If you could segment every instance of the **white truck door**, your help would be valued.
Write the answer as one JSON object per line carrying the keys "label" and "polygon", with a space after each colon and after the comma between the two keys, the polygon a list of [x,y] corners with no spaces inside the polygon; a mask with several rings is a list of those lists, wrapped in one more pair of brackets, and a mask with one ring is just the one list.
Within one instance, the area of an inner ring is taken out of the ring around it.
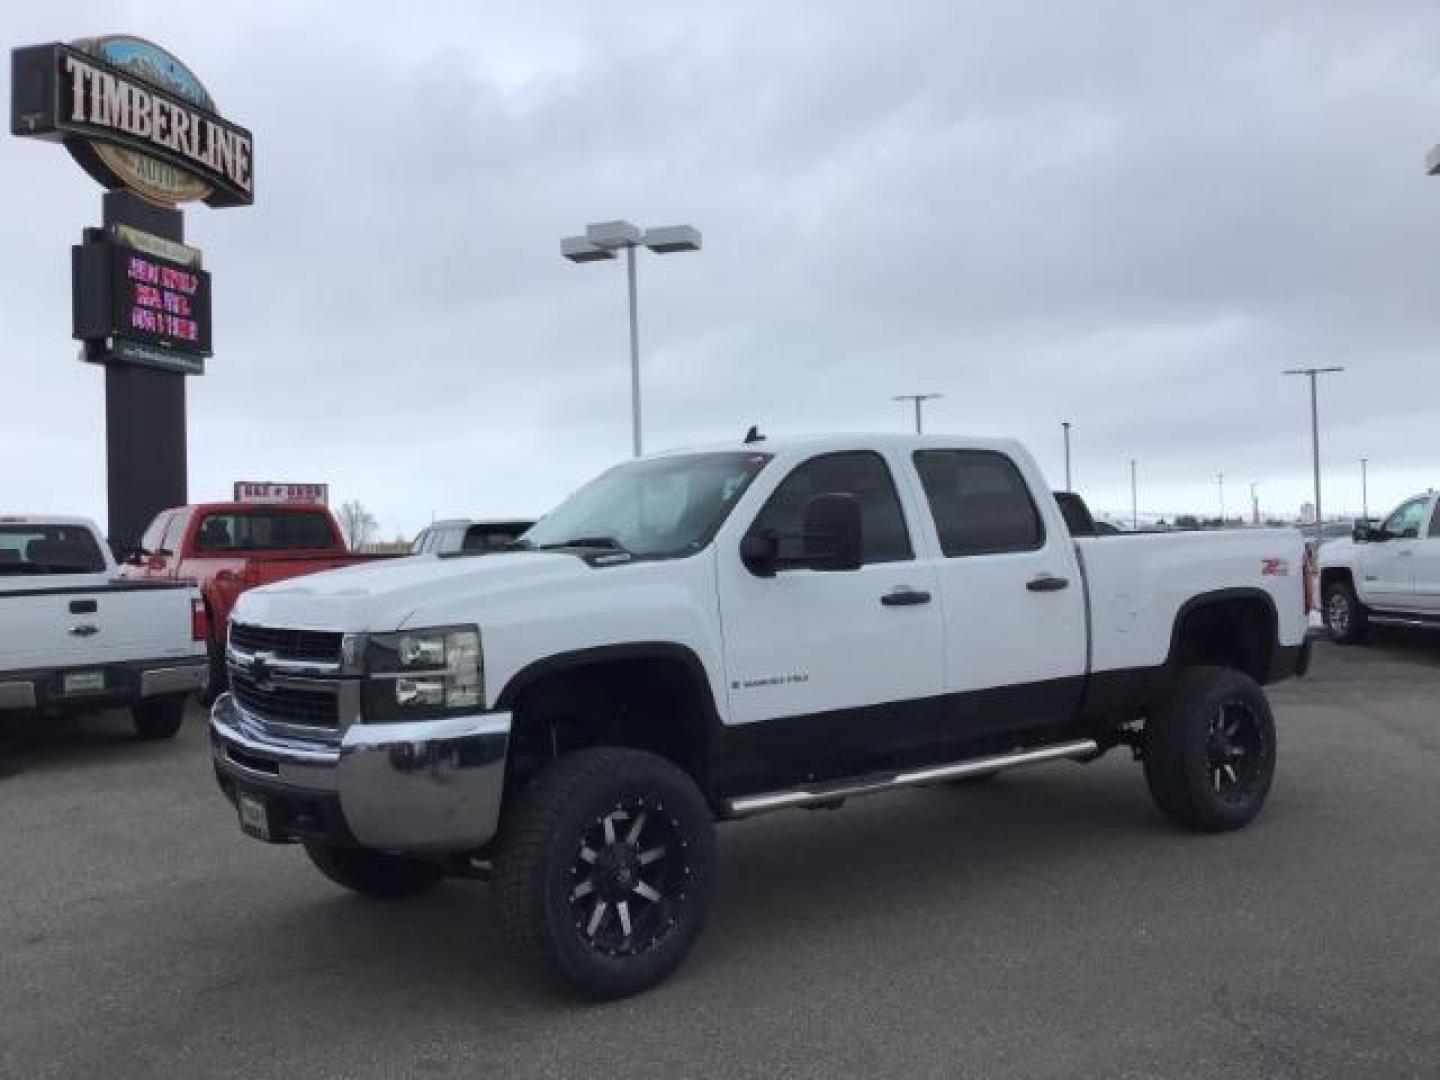
{"label": "white truck door", "polygon": [[772,528],[780,539],[782,555],[800,553],[806,505],[816,494],[853,493],[861,505],[865,565],[854,571],[779,570],[773,577],[757,577],[746,568],[733,544],[720,554],[718,574],[731,722],[737,725],[804,717],[826,728],[829,713],[931,699],[940,692],[943,663],[943,628],[933,563],[919,556],[888,462],[876,451],[820,454],[796,466],[780,483],[746,531],[748,535]]}
{"label": "white truck door", "polygon": [[1428,527],[1422,530],[1416,542],[1413,568],[1417,610],[1433,613],[1440,612],[1440,498],[1436,498],[1429,518]]}
{"label": "white truck door", "polygon": [[1069,722],[1075,715],[1083,691],[1086,662],[1085,590],[1071,538],[1056,505],[1029,461],[998,448],[921,448],[913,454],[914,467],[931,512],[947,629],[946,684],[955,720],[966,734],[980,735]]}
{"label": "white truck door", "polygon": [[1415,559],[1421,527],[1425,524],[1432,499],[1428,495],[1411,499],[1401,505],[1387,518],[1381,527],[1386,538],[1366,543],[1360,557],[1363,571],[1361,586],[1362,599],[1379,607],[1406,609],[1413,608],[1416,601]]}

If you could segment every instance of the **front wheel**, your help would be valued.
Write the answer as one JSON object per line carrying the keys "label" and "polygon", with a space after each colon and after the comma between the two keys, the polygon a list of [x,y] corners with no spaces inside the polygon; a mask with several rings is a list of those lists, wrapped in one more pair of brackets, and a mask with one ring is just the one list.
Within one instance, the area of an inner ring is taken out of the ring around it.
{"label": "front wheel", "polygon": [[702,929],[710,902],[714,870],[714,826],[708,805],[690,777],[665,759],[646,752],[617,748],[596,748],[576,752],[551,763],[523,795],[502,834],[497,861],[497,897],[505,930],[518,952],[552,980],[587,997],[606,999],[634,994],[661,981],[679,965]]}
{"label": "front wheel", "polygon": [[1211,667],[1183,668],[1170,699],[1147,721],[1142,749],[1145,774],[1154,802],[1174,821],[1192,829],[1215,832],[1242,828],[1258,814],[1270,791],[1276,760],[1276,738],[1272,714],[1264,691],[1251,677],[1234,669]]}
{"label": "front wheel", "polygon": [[437,863],[360,848],[341,847],[305,840],[304,848],[312,863],[330,880],[361,895],[379,899],[395,899],[423,893],[438,885],[444,876],[444,869]]}
{"label": "front wheel", "polygon": [[169,739],[175,736],[183,725],[186,700],[184,696],[147,699],[133,706],[131,711],[135,729],[140,737],[149,740]]}
{"label": "front wheel", "polygon": [[1350,582],[1340,580],[1331,585],[1325,595],[1324,620],[1333,640],[1340,644],[1359,644],[1365,639],[1368,629],[1368,618]]}

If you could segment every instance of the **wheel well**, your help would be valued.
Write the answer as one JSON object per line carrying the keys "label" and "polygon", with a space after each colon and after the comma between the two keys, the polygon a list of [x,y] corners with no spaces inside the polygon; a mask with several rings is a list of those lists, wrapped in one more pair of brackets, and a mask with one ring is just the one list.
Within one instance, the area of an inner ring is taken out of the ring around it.
{"label": "wheel well", "polygon": [[1259,682],[1265,682],[1270,668],[1277,633],[1276,616],[1272,604],[1258,596],[1246,596],[1204,599],[1183,611],[1177,621],[1172,642],[1170,658],[1172,668],[1200,665],[1218,665],[1243,671]]}
{"label": "wheel well", "polygon": [[683,769],[708,796],[712,738],[718,720],[703,672],[676,656],[645,656],[602,660],[567,666],[535,677],[514,693],[506,691],[514,714],[507,770],[507,788],[515,792],[527,785],[549,761],[569,751],[596,746],[621,746],[653,752]]}
{"label": "wheel well", "polygon": [[1341,582],[1348,584],[1353,588],[1353,576],[1351,570],[1347,567],[1324,568],[1320,577],[1320,593],[1322,600],[1326,592],[1332,585]]}

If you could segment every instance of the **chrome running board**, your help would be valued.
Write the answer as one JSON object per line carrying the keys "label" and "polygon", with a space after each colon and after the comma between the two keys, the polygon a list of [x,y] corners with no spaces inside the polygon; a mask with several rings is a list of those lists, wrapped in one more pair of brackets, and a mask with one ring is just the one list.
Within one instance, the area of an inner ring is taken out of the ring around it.
{"label": "chrome running board", "polygon": [[727,801],[728,817],[744,817],[777,810],[827,804],[840,800],[903,788],[997,772],[1013,768],[1094,754],[1100,749],[1094,740],[1084,739],[1000,755],[971,759],[880,777],[844,779],[810,787],[738,797]]}

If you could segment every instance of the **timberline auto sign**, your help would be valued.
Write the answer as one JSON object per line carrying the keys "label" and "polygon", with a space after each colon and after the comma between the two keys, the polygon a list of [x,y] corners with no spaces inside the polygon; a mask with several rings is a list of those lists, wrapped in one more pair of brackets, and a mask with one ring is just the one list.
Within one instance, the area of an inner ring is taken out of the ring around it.
{"label": "timberline auto sign", "polygon": [[250,205],[253,201],[253,140],[249,131],[220,117],[205,87],[177,57],[144,39],[120,35],[82,40],[70,45],[54,43],[13,50],[11,133],[61,141],[84,168],[108,189],[124,187],[165,206],[200,199],[212,206]]}

